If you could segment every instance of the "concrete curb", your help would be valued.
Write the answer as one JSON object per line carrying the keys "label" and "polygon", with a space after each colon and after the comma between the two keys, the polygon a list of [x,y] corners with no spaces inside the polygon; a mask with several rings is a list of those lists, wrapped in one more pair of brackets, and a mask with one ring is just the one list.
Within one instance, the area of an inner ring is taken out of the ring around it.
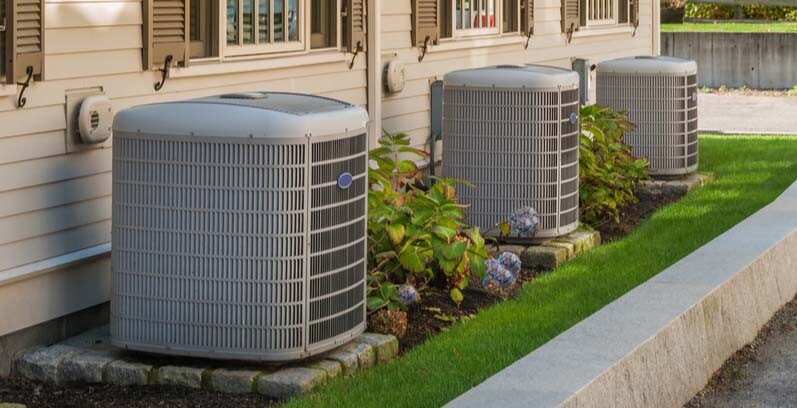
{"label": "concrete curb", "polygon": [[680,407],[705,386],[710,377],[734,352],[753,340],[760,329],[778,309],[797,295],[797,182],[774,202],[698,250],[450,403],[448,407],[623,407],[641,406]]}

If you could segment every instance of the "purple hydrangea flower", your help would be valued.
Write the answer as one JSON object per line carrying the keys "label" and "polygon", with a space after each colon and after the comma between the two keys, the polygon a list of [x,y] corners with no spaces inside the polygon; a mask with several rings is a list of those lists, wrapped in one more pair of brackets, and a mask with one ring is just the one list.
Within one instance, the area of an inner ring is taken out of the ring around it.
{"label": "purple hydrangea flower", "polygon": [[419,301],[419,295],[417,291],[413,286],[409,285],[401,285],[398,290],[398,297],[399,301],[406,305],[410,305],[415,303]]}
{"label": "purple hydrangea flower", "polygon": [[530,207],[524,207],[515,211],[515,213],[509,217],[509,222],[512,230],[517,232],[523,236],[533,236],[536,232],[540,224],[540,220],[536,210]]}
{"label": "purple hydrangea flower", "polygon": [[486,262],[487,273],[482,283],[484,287],[488,286],[491,281],[496,283],[498,286],[505,287],[511,285],[515,280],[515,276],[501,264],[499,260],[495,259],[491,259]]}
{"label": "purple hydrangea flower", "polygon": [[506,269],[516,278],[519,273],[521,269],[522,263],[518,256],[516,254],[509,252],[503,252],[498,258],[499,263]]}

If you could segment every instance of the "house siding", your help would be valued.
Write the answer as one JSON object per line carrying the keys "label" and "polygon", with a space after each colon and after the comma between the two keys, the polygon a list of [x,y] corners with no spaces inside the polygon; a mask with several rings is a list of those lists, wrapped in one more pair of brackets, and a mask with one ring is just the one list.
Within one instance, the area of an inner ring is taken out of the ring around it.
{"label": "house siding", "polygon": [[[0,270],[0,293],[14,294],[0,297],[0,310],[13,311],[36,310],[36,313],[15,313],[15,319],[0,319],[1,336],[108,300],[108,257],[81,266],[32,274],[28,280],[5,280],[15,269],[111,241],[111,146],[68,153],[66,138],[66,93],[76,90],[101,87],[118,110],[142,104],[179,100],[229,92],[258,90],[303,92],[341,99],[359,105],[368,104],[367,55],[359,55],[352,70],[348,65],[353,55],[335,51],[320,51],[307,54],[175,68],[160,93],[152,89],[160,74],[155,71],[142,71],[142,1],[46,0],[44,80],[36,82],[26,91],[27,105],[22,109],[16,109],[18,87],[0,84]],[[410,133],[416,146],[424,147],[429,135],[429,83],[452,70],[498,64],[540,63],[568,67],[573,56],[589,58],[595,62],[621,56],[654,52],[652,9],[656,0],[642,2],[639,28],[635,37],[628,33],[576,37],[569,45],[560,30],[560,0],[536,0],[535,34],[527,51],[523,49],[524,40],[519,34],[495,40],[459,40],[432,47],[423,62],[418,62],[419,50],[411,45],[411,0],[381,1],[380,51],[383,63],[396,59],[406,63],[407,85],[401,93],[381,97],[381,128]],[[103,289],[89,293],[78,288],[99,286]]]}

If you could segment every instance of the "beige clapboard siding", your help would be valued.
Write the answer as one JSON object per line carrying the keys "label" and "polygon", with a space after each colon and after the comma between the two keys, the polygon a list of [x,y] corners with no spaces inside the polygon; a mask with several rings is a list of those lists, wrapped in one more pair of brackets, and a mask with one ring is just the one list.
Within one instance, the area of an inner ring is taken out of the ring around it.
{"label": "beige clapboard siding", "polygon": [[107,195],[99,198],[36,211],[32,211],[13,216],[0,218],[0,245],[8,244],[13,242],[42,236],[82,226],[84,224],[105,221],[111,218],[111,196]]}
{"label": "beige clapboard siding", "polygon": [[33,238],[18,241],[0,246],[0,271],[22,265],[50,258],[89,247],[110,242],[111,230],[111,224],[108,220],[92,224],[85,224],[79,227]]}
{"label": "beige clapboard siding", "polygon": [[0,193],[0,218],[59,206],[84,200],[88,197],[99,197],[110,195],[112,190],[112,180],[111,171],[75,178],[3,192]]}
{"label": "beige clapboard siding", "polygon": [[[0,165],[0,174],[6,175],[0,179],[0,192],[23,188],[110,171],[111,167],[111,149],[95,149],[81,152],[13,163]],[[94,197],[85,197],[86,200]]]}
{"label": "beige clapboard siding", "polygon": [[66,152],[63,131],[55,131],[18,136],[12,137],[0,138],[0,164],[5,164],[64,154]]}

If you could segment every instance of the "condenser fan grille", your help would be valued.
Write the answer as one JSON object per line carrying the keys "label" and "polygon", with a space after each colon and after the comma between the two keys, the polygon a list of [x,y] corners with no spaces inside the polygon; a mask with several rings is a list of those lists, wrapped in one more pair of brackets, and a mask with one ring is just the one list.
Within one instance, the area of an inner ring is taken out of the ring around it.
{"label": "condenser fan grille", "polygon": [[477,187],[459,187],[461,202],[469,205],[468,222],[486,231],[508,218],[519,208],[531,206],[540,214],[541,225],[537,237],[556,236],[575,230],[578,223],[578,91],[574,84],[573,89],[542,90],[481,88],[446,86],[444,93],[444,139],[443,170],[445,176],[466,180]]}
{"label": "condenser fan grille", "polygon": [[[597,92],[598,104],[618,110],[628,111],[629,118],[636,126],[635,130],[624,135],[624,141],[632,146],[634,156],[648,158],[654,175],[674,175],[685,174],[696,170],[698,163],[698,137],[697,74],[682,72],[676,74],[658,73],[637,73],[630,69],[625,72],[607,71],[599,65],[597,76]],[[663,64],[672,64],[672,60],[665,60]]]}

